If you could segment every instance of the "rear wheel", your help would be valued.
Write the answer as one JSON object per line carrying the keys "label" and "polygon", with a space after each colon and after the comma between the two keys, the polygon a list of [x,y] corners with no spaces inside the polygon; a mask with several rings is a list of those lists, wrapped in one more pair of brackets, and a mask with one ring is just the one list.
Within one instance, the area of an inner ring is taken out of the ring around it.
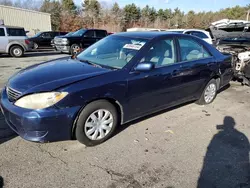
{"label": "rear wheel", "polygon": [[17,45],[13,46],[10,48],[10,55],[13,57],[22,57],[24,54],[24,50],[21,46]]}
{"label": "rear wheel", "polygon": [[213,80],[210,80],[208,84],[206,86],[200,98],[197,102],[197,104],[202,105],[206,105],[212,103],[216,97],[218,89],[217,87],[217,83],[215,79],[211,79]]}
{"label": "rear wheel", "polygon": [[87,146],[94,146],[102,143],[112,136],[113,133],[118,123],[118,116],[116,108],[110,103],[108,101],[104,100],[99,100],[91,103],[86,106],[82,111],[77,121],[76,126],[75,135],[77,140]]}

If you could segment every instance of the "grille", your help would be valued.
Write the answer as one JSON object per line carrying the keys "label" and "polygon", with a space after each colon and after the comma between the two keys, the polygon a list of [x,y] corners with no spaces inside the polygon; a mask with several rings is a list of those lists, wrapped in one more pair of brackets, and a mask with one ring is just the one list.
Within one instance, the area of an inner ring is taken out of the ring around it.
{"label": "grille", "polygon": [[61,44],[62,43],[62,39],[60,38],[55,38],[54,40],[54,44]]}
{"label": "grille", "polygon": [[8,99],[11,101],[15,101],[21,96],[21,92],[19,92],[9,87],[7,87],[7,90],[6,88]]}

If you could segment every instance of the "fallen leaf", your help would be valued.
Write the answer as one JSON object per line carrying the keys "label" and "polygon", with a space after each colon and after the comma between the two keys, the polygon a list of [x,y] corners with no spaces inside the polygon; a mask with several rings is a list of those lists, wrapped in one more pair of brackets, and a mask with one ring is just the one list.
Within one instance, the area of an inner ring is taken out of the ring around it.
{"label": "fallen leaf", "polygon": [[173,134],[175,133],[171,130],[167,130],[164,132]]}
{"label": "fallen leaf", "polygon": [[135,139],[137,140],[134,140],[135,143],[139,142],[139,140]]}

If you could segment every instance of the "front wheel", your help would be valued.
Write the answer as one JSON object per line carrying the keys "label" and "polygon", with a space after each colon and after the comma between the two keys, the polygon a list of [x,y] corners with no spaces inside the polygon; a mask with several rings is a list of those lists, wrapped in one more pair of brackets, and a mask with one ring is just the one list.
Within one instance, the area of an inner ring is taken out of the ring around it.
{"label": "front wheel", "polygon": [[77,44],[73,44],[72,46],[71,44],[70,53],[71,55],[78,54],[76,53],[80,52],[80,46]]}
{"label": "front wheel", "polygon": [[38,44],[34,42],[33,47],[34,45],[34,49],[38,49],[39,47],[39,45]]}
{"label": "front wheel", "polygon": [[99,100],[91,103],[86,106],[82,111],[77,121],[76,126],[75,135],[77,140],[87,146],[94,146],[102,143],[112,136],[113,133],[119,121],[118,120],[118,114],[116,108],[112,104],[105,100]]}
{"label": "front wheel", "polygon": [[213,102],[217,95],[218,88],[217,87],[217,83],[215,79],[211,79],[213,80],[210,80],[208,84],[206,86],[200,98],[197,102],[197,104],[201,105],[205,105],[209,104]]}

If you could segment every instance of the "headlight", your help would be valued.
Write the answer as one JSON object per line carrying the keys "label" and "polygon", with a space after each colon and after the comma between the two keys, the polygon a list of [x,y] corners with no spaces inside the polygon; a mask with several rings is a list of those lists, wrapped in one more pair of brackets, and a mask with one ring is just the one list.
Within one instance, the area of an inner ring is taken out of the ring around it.
{"label": "headlight", "polygon": [[67,38],[63,38],[62,41],[63,44],[68,44],[68,39]]}
{"label": "headlight", "polygon": [[23,108],[30,109],[43,109],[51,106],[55,104],[67,96],[69,94],[66,92],[48,92],[44,93],[40,93],[28,95],[21,98],[15,102],[15,105]]}

